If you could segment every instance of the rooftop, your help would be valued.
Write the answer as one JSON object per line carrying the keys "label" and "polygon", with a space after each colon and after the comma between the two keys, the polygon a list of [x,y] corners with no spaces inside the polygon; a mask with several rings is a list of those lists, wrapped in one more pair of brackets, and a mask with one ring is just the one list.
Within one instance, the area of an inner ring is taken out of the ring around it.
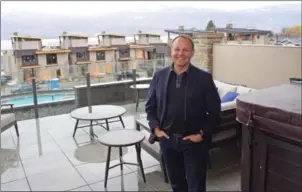
{"label": "rooftop", "polygon": [[87,35],[75,34],[69,34],[65,33],[67,34],[64,33],[59,36],[61,37],[71,37],[84,38],[88,38],[88,36]]}
{"label": "rooftop", "polygon": [[[259,34],[266,34],[270,32],[271,31],[266,30],[252,29],[244,28],[240,28],[226,27],[224,28],[212,28],[210,31],[213,31],[231,33],[235,33],[244,35]],[[185,34],[191,36],[195,33],[209,32],[209,31],[196,29],[197,28],[186,29],[182,26],[178,26],[180,27],[177,29],[166,29],[163,31],[170,33],[179,35],[181,34]]]}
{"label": "rooftop", "polygon": [[[104,190],[103,186],[107,148],[99,143],[97,139],[91,139],[89,135],[89,128],[82,128],[77,131],[75,138],[72,137],[75,122],[68,114],[52,116],[42,118],[18,121],[20,136],[18,140],[13,128],[1,133],[1,147],[0,151],[1,157],[1,190],[5,191],[14,190],[37,191],[35,190],[46,191],[56,190],[63,191],[69,190],[92,191],[100,191]],[[108,191],[119,191],[124,190],[129,191],[171,191],[169,185],[165,183],[160,170],[159,162],[143,150],[142,157],[147,183],[144,183],[136,166],[128,165],[125,166],[122,173],[119,167],[109,170]],[[239,162],[240,158],[234,147],[225,147],[227,148],[211,152],[213,168],[208,173],[208,190],[227,190],[234,191],[240,189],[240,171]],[[127,129],[134,129],[134,119],[138,117],[141,113],[136,113],[134,104],[126,104],[127,113],[122,117]],[[127,147],[123,149],[125,161],[135,161],[136,157],[134,147]],[[107,131],[99,126],[94,126],[94,130],[95,134],[100,135]],[[113,150],[111,163],[117,163],[118,150]],[[111,123],[111,130],[120,129],[119,123]]]}
{"label": "rooftop", "polygon": [[12,35],[11,38],[20,38],[25,39],[38,40],[42,40],[42,38],[38,37],[29,36],[19,35]]}
{"label": "rooftop", "polygon": [[127,37],[124,35],[110,33],[100,33],[96,36],[103,36],[116,37]]}
{"label": "rooftop", "polygon": [[213,28],[210,30],[214,31],[230,33],[234,33],[246,35],[257,34],[264,35],[269,33],[271,31],[263,30],[256,29],[240,28]]}
{"label": "rooftop", "polygon": [[163,31],[170,33],[179,35],[182,34],[188,35],[192,36],[194,34],[192,33],[201,32],[207,32],[203,30],[198,30],[194,28],[192,29],[166,29]]}
{"label": "rooftop", "polygon": [[154,37],[158,37],[162,36],[158,34],[144,33],[138,33],[134,35],[144,35]]}

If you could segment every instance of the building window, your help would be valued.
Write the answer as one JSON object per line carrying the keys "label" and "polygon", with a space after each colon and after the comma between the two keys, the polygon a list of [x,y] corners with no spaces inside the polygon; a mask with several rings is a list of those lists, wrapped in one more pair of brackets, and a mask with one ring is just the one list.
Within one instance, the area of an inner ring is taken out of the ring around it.
{"label": "building window", "polygon": [[96,53],[96,59],[97,61],[101,60],[105,60],[105,51],[99,51],[97,52]]}
{"label": "building window", "polygon": [[48,54],[47,56],[46,54],[47,65],[56,64],[57,64],[57,55],[55,54]]}
{"label": "building window", "polygon": [[36,59],[34,55],[26,55],[22,56],[22,62],[25,63],[30,63],[35,61]]}
{"label": "building window", "polygon": [[130,54],[129,49],[123,49],[119,50],[119,57],[121,58],[125,58],[130,57]]}
{"label": "building window", "polygon": [[79,59],[87,58],[87,53],[85,52],[76,52],[76,58]]}

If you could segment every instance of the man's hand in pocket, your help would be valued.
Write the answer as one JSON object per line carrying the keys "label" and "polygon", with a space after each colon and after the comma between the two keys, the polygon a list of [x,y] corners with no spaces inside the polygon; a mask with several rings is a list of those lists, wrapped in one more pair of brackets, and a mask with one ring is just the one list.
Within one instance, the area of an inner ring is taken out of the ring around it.
{"label": "man's hand in pocket", "polygon": [[203,139],[202,134],[192,134],[194,135],[189,135],[183,138],[183,140],[191,140],[193,142],[197,143],[202,141]]}
{"label": "man's hand in pocket", "polygon": [[165,132],[161,130],[157,127],[155,129],[155,135],[160,138],[160,137],[164,137],[168,139],[169,139],[169,137]]}

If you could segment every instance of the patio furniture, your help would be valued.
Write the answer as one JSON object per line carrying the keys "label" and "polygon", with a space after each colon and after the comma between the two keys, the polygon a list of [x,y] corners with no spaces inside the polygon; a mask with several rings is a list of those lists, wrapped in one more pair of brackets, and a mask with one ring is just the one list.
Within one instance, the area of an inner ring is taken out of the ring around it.
{"label": "patio furniture", "polygon": [[[100,136],[98,140],[102,144],[108,146],[108,151],[106,164],[105,171],[105,179],[104,186],[106,189],[107,185],[108,175],[109,169],[119,166],[120,166],[121,170],[123,170],[123,166],[124,164],[135,165],[139,166],[141,170],[142,176],[145,183],[146,181],[141,156],[141,143],[144,139],[145,138],[144,134],[138,131],[134,130],[113,130],[115,131],[110,131]],[[123,155],[122,148],[123,147],[133,146],[134,145],[135,146],[137,157],[137,164],[123,161],[122,156]],[[119,157],[120,163],[117,164],[110,167],[111,148],[113,147],[118,147],[119,149]]]}
{"label": "patio furniture", "polygon": [[1,110],[3,106],[4,107],[10,107],[10,112],[8,113],[2,114],[2,110],[1,113],[1,133],[5,131],[10,128],[10,127],[15,126],[15,130],[18,138],[19,136],[19,132],[17,122],[15,115],[14,109],[13,106],[15,104],[1,104]]}
{"label": "patio furniture", "polygon": [[[74,138],[77,129],[90,126],[90,135],[92,136],[96,136],[93,132],[93,125],[99,125],[109,131],[109,123],[121,121],[123,128],[126,128],[122,119],[122,115],[127,111],[124,107],[112,105],[94,105],[96,106],[92,106],[92,111],[93,112],[89,113],[89,109],[88,107],[84,107],[73,110],[70,114],[72,118],[76,119],[76,122],[73,135]],[[90,123],[89,125],[79,126],[78,127],[79,120],[84,121],[89,121]],[[97,121],[105,121],[105,123],[100,123]],[[111,120],[115,118],[118,118],[118,120]],[[93,122],[94,121],[97,123],[93,124]],[[107,124],[104,127],[103,124]]]}
{"label": "patio furniture", "polygon": [[143,90],[148,90],[150,85],[148,84],[134,84],[136,85],[131,85],[130,88],[136,90],[136,112],[139,106],[140,98],[139,99],[140,95],[140,91]]}
{"label": "patio furniture", "polygon": [[301,99],[301,83],[293,83],[280,85],[264,89],[245,95],[240,96],[237,100],[237,119],[242,125],[242,157],[241,162],[242,166],[241,179],[241,191],[257,191],[261,192],[266,191],[301,191],[302,187],[302,132]]}

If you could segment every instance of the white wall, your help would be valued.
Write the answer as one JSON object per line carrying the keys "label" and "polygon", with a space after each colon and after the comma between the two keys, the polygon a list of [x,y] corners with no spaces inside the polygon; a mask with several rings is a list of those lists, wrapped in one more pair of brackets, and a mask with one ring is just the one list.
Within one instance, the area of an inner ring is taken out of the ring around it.
{"label": "white wall", "polygon": [[71,47],[83,47],[88,46],[88,39],[72,39],[71,42]]}
{"label": "white wall", "polygon": [[301,59],[301,47],[291,47],[267,45],[238,45],[218,44],[214,44],[213,51],[213,78],[219,80],[230,83],[245,85],[252,88],[258,89],[281,84],[288,83],[290,77],[302,78]]}

